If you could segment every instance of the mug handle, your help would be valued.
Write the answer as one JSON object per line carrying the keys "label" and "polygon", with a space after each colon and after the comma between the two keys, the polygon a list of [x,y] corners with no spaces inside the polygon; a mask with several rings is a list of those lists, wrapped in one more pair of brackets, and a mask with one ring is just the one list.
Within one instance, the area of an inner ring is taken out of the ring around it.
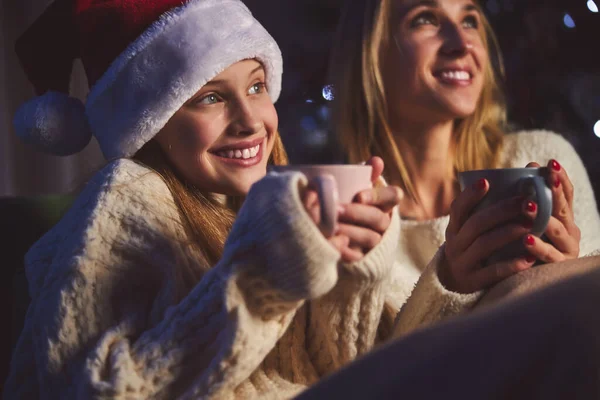
{"label": "mug handle", "polygon": [[521,191],[524,195],[537,202],[538,208],[537,215],[533,222],[531,233],[536,236],[541,236],[545,231],[552,213],[553,202],[552,199],[552,191],[548,187],[543,177],[537,176],[534,176],[525,178],[521,179],[522,188],[528,188]]}
{"label": "mug handle", "polygon": [[329,238],[333,236],[337,228],[337,215],[338,193],[337,184],[335,178],[329,174],[322,174],[312,179],[310,183],[317,191],[320,205],[320,213],[321,221],[319,226],[325,237]]}

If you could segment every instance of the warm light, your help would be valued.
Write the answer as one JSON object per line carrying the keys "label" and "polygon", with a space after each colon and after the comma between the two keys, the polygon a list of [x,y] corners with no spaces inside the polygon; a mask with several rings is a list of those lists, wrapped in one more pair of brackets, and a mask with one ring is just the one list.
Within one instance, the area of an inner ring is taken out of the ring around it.
{"label": "warm light", "polygon": [[595,0],[588,0],[587,5],[588,8],[591,12],[598,13],[599,10],[598,7],[594,1]]}
{"label": "warm light", "polygon": [[573,19],[569,14],[565,14],[563,20],[565,26],[569,28],[575,28],[576,25]]}
{"label": "warm light", "polygon": [[333,101],[335,97],[334,94],[334,88],[332,84],[324,86],[324,87],[322,91],[322,94],[325,100],[329,101]]}
{"label": "warm light", "polygon": [[597,121],[594,127],[594,132],[596,136],[600,138],[600,120],[598,121]]}

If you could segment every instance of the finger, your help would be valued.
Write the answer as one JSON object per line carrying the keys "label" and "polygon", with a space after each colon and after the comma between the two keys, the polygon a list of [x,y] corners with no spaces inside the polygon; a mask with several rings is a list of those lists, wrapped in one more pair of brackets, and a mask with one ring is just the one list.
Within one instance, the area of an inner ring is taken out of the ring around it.
{"label": "finger", "polygon": [[391,216],[385,212],[376,207],[356,203],[352,203],[340,207],[338,219],[341,222],[355,226],[367,228],[381,234],[385,232],[389,226],[391,221]]}
{"label": "finger", "polygon": [[574,191],[573,185],[568,175],[562,166],[554,159],[549,161],[548,165],[548,169],[550,172],[548,182],[551,186],[557,188],[561,187],[565,198],[570,210],[572,210],[573,205]]}
{"label": "finger", "polygon": [[464,224],[472,210],[486,194],[489,189],[489,182],[485,179],[481,179],[470,187],[465,188],[465,190],[458,195],[451,205],[449,225],[447,231],[450,235],[455,235]]}
{"label": "finger", "polygon": [[539,168],[540,166],[541,165],[536,162],[531,162],[526,165],[526,168]]}
{"label": "finger", "polygon": [[564,224],[554,217],[551,217],[548,223],[545,233],[546,236],[551,242],[560,252],[570,254],[579,254],[579,249],[580,233],[578,228],[574,225],[575,232],[571,233]]}
{"label": "finger", "polygon": [[357,226],[340,223],[338,229],[339,234],[346,235],[350,239],[349,247],[357,247],[361,249],[366,253],[376,246],[381,240],[381,235],[374,231],[366,228]]}
{"label": "finger", "polygon": [[303,196],[303,200],[304,206],[307,212],[313,221],[318,225],[320,222],[320,205],[318,195],[316,191],[307,188]]}
{"label": "finger", "polygon": [[523,225],[515,224],[506,224],[487,232],[479,237],[457,258],[456,263],[466,270],[473,269],[479,264],[506,245],[514,241],[520,240],[528,231]]}
{"label": "finger", "polygon": [[526,256],[524,257],[483,267],[472,274],[472,278],[473,292],[487,288],[511,276],[520,272],[531,268],[534,264],[536,260],[534,256]]}
{"label": "finger", "polygon": [[359,261],[364,257],[364,253],[358,250],[353,249],[346,246],[341,251],[341,261],[346,263],[350,263]]}
{"label": "finger", "polygon": [[523,224],[527,229],[531,229],[533,225],[533,222],[537,216],[538,211],[538,207],[537,203],[531,200],[526,200],[522,204],[522,211],[524,218]]}
{"label": "finger", "polygon": [[344,235],[338,234],[334,236],[328,239],[328,240],[333,247],[341,253],[343,252],[344,248],[348,247],[350,241],[348,237]]}
{"label": "finger", "polygon": [[565,187],[561,178],[561,174],[554,171],[549,175],[550,182],[553,182],[551,186],[552,194],[552,215],[564,224],[567,225],[572,223],[574,218],[572,208],[567,199],[565,193]]}
{"label": "finger", "polygon": [[502,224],[508,223],[514,220],[519,216],[523,214],[523,205],[524,201],[522,197],[516,197],[503,200],[473,214],[464,224],[452,241],[452,251],[459,253],[463,252],[479,237],[486,232]]}
{"label": "finger", "polygon": [[371,180],[374,184],[377,181],[382,174],[384,169],[384,163],[382,158],[375,156],[369,159],[366,164],[372,166],[372,173]]}
{"label": "finger", "polygon": [[368,189],[360,192],[356,195],[355,200],[358,203],[370,205],[377,207],[384,212],[390,212],[394,207],[398,205],[404,196],[404,192],[398,186],[388,186],[386,187],[377,187],[372,189]]}
{"label": "finger", "polygon": [[545,263],[551,263],[563,261],[567,259],[566,255],[561,252],[555,247],[552,244],[544,242],[543,240],[532,235],[526,235],[523,240],[523,242],[528,252],[539,260]]}

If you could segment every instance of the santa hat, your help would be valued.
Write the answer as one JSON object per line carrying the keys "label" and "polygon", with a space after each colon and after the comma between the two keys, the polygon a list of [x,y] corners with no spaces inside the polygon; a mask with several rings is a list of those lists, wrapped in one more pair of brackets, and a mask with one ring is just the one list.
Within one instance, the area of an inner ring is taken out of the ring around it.
{"label": "santa hat", "polygon": [[[232,64],[245,59],[257,59],[265,68],[267,89],[274,103],[281,91],[282,57],[276,42],[254,18],[246,6],[240,0],[56,0],[16,43],[16,50],[24,70],[40,96],[23,105],[16,113],[14,123],[17,133],[22,139],[46,152],[58,155],[69,155],[81,151],[94,134],[106,159],[132,156],[161,130],[174,113],[204,85]],[[81,58],[91,89],[85,105],[68,94],[72,65],[76,58]]]}

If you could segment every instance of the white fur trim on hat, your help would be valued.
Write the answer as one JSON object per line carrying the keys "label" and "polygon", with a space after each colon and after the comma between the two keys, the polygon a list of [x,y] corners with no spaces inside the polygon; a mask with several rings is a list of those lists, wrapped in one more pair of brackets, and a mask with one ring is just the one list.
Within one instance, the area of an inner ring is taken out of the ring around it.
{"label": "white fur trim on hat", "polygon": [[277,100],[281,89],[282,57],[278,45],[266,30],[255,20],[247,7],[239,0],[191,0],[186,4],[163,15],[119,56],[91,90],[86,103],[86,112],[92,130],[104,154],[107,159],[132,156],[161,130],[178,109],[209,81],[232,64],[245,59],[257,59],[264,66],[266,74],[266,85],[273,102]]}
{"label": "white fur trim on hat", "polygon": [[34,98],[21,106],[14,115],[13,124],[17,135],[25,142],[45,152],[60,156],[65,156],[77,153],[85,148],[90,141],[92,134],[85,113],[84,105],[77,99],[62,93],[50,91],[43,95]]}

